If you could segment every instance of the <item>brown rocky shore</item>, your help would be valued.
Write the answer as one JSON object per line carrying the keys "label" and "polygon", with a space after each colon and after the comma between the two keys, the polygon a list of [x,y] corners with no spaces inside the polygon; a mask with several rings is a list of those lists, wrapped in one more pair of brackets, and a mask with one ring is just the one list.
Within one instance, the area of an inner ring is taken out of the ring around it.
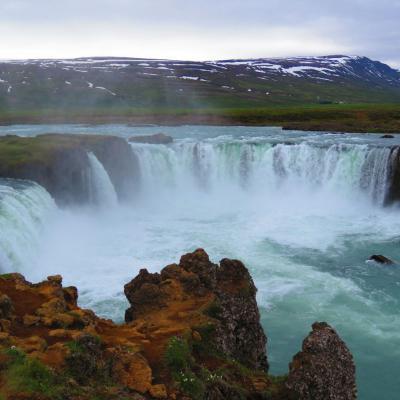
{"label": "brown rocky shore", "polygon": [[62,276],[53,276],[38,284],[28,283],[21,274],[0,275],[0,399],[23,400],[108,400],[179,399],[232,400],[250,399],[293,400],[356,400],[355,367],[350,352],[333,328],[325,323],[315,323],[300,352],[293,358],[287,375],[279,377],[268,375],[267,339],[260,324],[260,316],[256,301],[256,289],[248,270],[239,260],[222,259],[219,265],[212,263],[204,250],[200,249],[181,257],[179,264],[168,265],[159,273],[152,274],[143,269],[124,289],[131,306],[126,312],[124,325],[97,317],[92,311],[82,309],[77,305],[78,293],[75,287],[62,287]]}

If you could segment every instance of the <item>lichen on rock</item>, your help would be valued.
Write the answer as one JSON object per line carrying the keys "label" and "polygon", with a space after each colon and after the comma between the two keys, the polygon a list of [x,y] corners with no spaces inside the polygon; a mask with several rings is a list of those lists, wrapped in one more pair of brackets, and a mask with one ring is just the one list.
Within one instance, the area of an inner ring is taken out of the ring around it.
{"label": "lichen on rock", "polygon": [[312,327],[312,331],[303,342],[302,351],[295,355],[291,364],[287,381],[286,386],[289,390],[291,395],[290,399],[303,400],[353,400],[357,398],[357,394],[355,376],[355,366],[352,355],[346,345],[341,339],[335,330],[326,323],[315,323]]}

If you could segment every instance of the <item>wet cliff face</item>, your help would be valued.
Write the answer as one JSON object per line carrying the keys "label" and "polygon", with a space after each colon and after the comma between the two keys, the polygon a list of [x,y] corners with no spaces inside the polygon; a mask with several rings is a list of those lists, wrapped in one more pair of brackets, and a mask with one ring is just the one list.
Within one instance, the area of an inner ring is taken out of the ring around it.
{"label": "wet cliff face", "polygon": [[389,169],[389,180],[387,190],[387,194],[385,200],[385,205],[391,205],[400,201],[400,148],[396,146],[391,149],[391,153]]}
{"label": "wet cliff face", "polygon": [[56,200],[59,205],[78,204],[83,204],[89,201],[89,167],[87,155],[85,151],[78,147],[65,149],[60,147],[54,149],[48,154],[39,158],[33,158],[29,157],[28,149],[26,157],[16,164],[1,163],[0,168],[0,176],[10,178],[30,180],[36,182],[45,188]]}
{"label": "wet cliff face", "polygon": [[90,166],[87,153],[92,151],[103,165],[109,175],[118,196],[121,201],[132,199],[137,191],[139,183],[139,164],[130,146],[124,139],[110,136],[82,135],[61,135],[49,134],[32,138],[8,137],[0,138],[0,153],[2,160],[0,167],[0,177],[32,180],[43,186],[55,199],[59,205],[82,204],[90,202]]}

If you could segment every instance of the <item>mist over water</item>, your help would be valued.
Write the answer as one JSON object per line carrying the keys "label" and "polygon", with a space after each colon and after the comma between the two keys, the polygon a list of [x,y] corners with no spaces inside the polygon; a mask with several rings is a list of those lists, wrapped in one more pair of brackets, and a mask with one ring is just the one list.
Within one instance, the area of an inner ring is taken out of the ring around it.
{"label": "mist over water", "polygon": [[[175,143],[168,145],[131,144],[132,150],[138,157],[141,170],[141,189],[133,204],[118,204],[115,191],[105,169],[94,156],[90,154],[93,206],[60,210],[42,188],[27,183],[21,189],[3,181],[0,185],[1,222],[0,261],[6,271],[18,270],[33,282],[57,273],[63,274],[65,285],[76,285],[80,290],[80,305],[92,308],[101,315],[122,321],[126,304],[122,286],[135,276],[142,266],[156,272],[185,253],[203,246],[214,261],[227,257],[241,259],[250,270],[257,286],[263,324],[269,339],[269,358],[273,374],[285,373],[290,359],[299,349],[313,322],[325,319],[337,329],[356,357],[360,400],[389,399],[397,399],[400,388],[397,371],[400,354],[400,271],[398,267],[379,266],[365,261],[371,254],[379,253],[400,261],[400,213],[397,208],[383,208],[391,152],[386,142],[373,135],[335,135],[284,133],[277,129],[227,127],[132,128],[117,126],[87,128],[53,126],[51,132],[109,133],[127,137],[133,134],[164,132],[175,137]],[[7,133],[47,132],[49,127],[8,127]],[[3,213],[9,198],[18,203],[15,209],[21,221],[14,225],[14,212]],[[13,244],[11,253],[3,240],[4,232]]]}

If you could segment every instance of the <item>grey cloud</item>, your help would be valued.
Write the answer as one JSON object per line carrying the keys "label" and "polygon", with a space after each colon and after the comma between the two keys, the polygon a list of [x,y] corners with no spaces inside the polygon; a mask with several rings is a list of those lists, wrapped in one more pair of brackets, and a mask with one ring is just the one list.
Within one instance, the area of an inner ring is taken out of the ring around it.
{"label": "grey cloud", "polygon": [[[64,26],[66,33],[60,36],[60,43],[65,43],[68,39],[68,30],[98,32],[103,36],[106,29],[111,37],[121,28],[134,39],[137,32],[142,32],[141,40],[146,40],[146,36],[165,38],[171,37],[177,45],[186,38],[178,36],[186,34],[198,43],[202,43],[203,52],[198,57],[209,58],[214,57],[214,53],[207,57],[207,41],[221,40],[221,47],[228,47],[234,50],[232,43],[241,42],[241,38],[253,38],[248,47],[254,56],[274,54],[263,53],[263,49],[269,50],[268,38],[271,34],[271,40],[282,40],[282,53],[286,47],[291,52],[289,44],[292,39],[296,53],[301,53],[301,45],[297,45],[299,32],[308,42],[303,51],[311,51],[313,38],[322,45],[315,46],[315,52],[323,52],[323,42],[329,43],[328,49],[343,49],[355,54],[360,54],[400,64],[400,0],[326,0],[322,1],[310,0],[246,0],[205,0],[198,2],[179,0],[73,0],[65,1],[43,0],[2,0],[0,4],[0,25],[6,26],[10,35],[29,34],[32,42],[38,31],[42,32],[54,33],[54,27]],[[243,45],[237,48],[237,57],[250,55]],[[0,48],[0,57],[6,56],[7,49]],[[82,37],[81,51],[85,51],[85,41]],[[126,50],[122,55],[137,56]],[[154,57],[158,57],[158,49],[154,48]],[[216,43],[211,43],[210,48],[217,48]],[[185,49],[180,49],[180,54],[185,55]],[[37,43],[38,48],[46,44]],[[40,54],[46,49],[41,48]]]}

